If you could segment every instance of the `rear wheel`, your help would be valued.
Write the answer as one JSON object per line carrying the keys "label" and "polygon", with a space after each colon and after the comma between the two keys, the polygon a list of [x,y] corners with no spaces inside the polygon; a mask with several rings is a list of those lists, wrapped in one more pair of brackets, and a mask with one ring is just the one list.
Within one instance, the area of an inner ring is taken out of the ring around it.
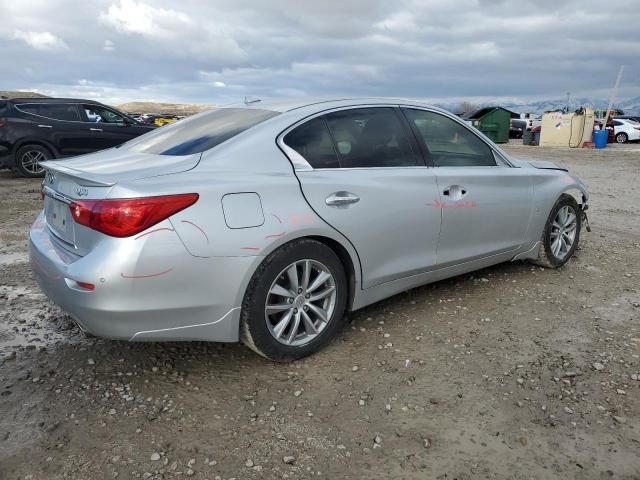
{"label": "rear wheel", "polygon": [[323,243],[309,239],[301,239],[285,245],[267,257],[254,275],[247,289],[243,303],[241,317],[241,337],[246,345],[264,357],[279,361],[293,360],[310,355],[325,345],[334,335],[342,323],[346,302],[348,285],[343,267],[337,255]]}
{"label": "rear wheel", "polygon": [[16,169],[22,176],[26,177],[35,178],[44,176],[44,169],[39,163],[53,158],[53,156],[47,148],[39,145],[25,145],[17,150],[15,157],[15,165]]}
{"label": "rear wheel", "polygon": [[622,132],[620,133],[618,133],[615,138],[617,143],[626,143],[628,140],[628,136],[626,133]]}
{"label": "rear wheel", "polygon": [[565,264],[573,255],[578,245],[581,227],[582,213],[578,204],[572,196],[567,194],[562,194],[556,202],[549,215],[542,237],[542,245],[540,251],[539,258],[534,262],[542,266],[549,268],[556,268]]}

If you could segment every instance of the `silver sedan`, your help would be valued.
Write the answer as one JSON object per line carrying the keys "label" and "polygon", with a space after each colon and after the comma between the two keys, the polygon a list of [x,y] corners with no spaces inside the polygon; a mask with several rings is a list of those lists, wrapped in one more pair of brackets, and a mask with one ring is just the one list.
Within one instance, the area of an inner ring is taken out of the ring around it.
{"label": "silver sedan", "polygon": [[277,360],[295,359],[311,354],[327,343],[340,327],[345,314],[411,288],[503,262],[527,259],[553,268],[565,264],[576,251],[589,197],[582,182],[551,162],[519,161],[512,159],[478,131],[443,110],[410,100],[354,99],[348,100],[268,103],[260,102],[209,111],[159,129],[113,149],[70,159],[45,162],[44,208],[30,231],[31,263],[41,289],[68,312],[83,330],[102,337],[134,341],[201,340],[244,343],[265,357]]}

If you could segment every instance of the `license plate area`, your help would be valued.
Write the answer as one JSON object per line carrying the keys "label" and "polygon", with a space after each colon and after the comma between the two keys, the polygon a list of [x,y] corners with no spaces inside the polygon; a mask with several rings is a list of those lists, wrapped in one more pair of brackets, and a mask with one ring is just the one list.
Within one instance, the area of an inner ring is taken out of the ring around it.
{"label": "license plate area", "polygon": [[72,245],[74,244],[74,224],[69,207],[66,203],[53,198],[48,197],[45,202],[45,216],[47,224],[54,234],[64,241]]}

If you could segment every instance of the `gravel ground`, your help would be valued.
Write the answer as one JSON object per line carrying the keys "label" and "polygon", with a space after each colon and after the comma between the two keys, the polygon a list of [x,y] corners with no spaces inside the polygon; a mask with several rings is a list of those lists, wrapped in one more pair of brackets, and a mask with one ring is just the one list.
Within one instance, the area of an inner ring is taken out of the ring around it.
{"label": "gravel ground", "polygon": [[511,146],[504,147],[514,156],[555,160],[583,178],[592,192],[590,215],[593,232],[583,234],[578,254],[561,270],[547,270],[520,262],[502,265],[409,291],[355,313],[335,341],[315,357],[289,364],[269,363],[241,346],[198,343],[134,344],[85,338],[67,316],[38,292],[27,262],[25,237],[40,205],[38,181],[19,179],[5,170],[0,177],[0,479],[169,479],[186,475],[197,479],[346,478],[459,479],[640,478],[640,239],[639,202],[640,145],[612,146],[603,151]]}

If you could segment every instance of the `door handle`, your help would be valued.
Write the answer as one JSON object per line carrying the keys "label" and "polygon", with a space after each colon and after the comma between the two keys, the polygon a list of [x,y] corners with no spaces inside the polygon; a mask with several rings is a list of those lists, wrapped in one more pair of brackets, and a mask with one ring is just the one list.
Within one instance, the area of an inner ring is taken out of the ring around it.
{"label": "door handle", "polygon": [[459,200],[466,196],[468,192],[465,188],[459,185],[453,185],[446,187],[443,191],[443,195],[450,197],[453,200]]}
{"label": "door handle", "polygon": [[357,203],[360,199],[358,196],[350,192],[344,191],[335,192],[326,198],[325,203],[329,206],[341,208],[345,208],[353,204]]}
{"label": "door handle", "polygon": [[101,132],[104,130],[100,128],[91,128],[88,130],[97,132]]}
{"label": "door handle", "polygon": [[52,125],[38,124],[37,126],[40,128],[52,128]]}

